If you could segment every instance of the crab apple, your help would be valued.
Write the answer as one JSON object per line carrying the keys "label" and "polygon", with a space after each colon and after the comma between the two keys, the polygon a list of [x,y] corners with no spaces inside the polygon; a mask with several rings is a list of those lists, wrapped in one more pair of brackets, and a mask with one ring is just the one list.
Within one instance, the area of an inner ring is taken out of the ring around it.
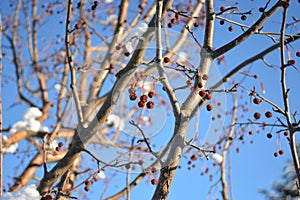
{"label": "crab apple", "polygon": [[92,5],[91,10],[96,10],[97,6],[96,5]]}
{"label": "crab apple", "polygon": [[173,23],[169,22],[168,25],[169,28],[172,28],[173,27]]}
{"label": "crab apple", "polygon": [[261,99],[255,98],[253,99],[253,103],[258,104],[262,101],[259,100]]}
{"label": "crab apple", "polygon": [[148,101],[146,105],[148,109],[150,109],[154,108],[154,102],[153,101],[149,101],[149,103]]}
{"label": "crab apple", "polygon": [[99,5],[99,2],[98,1],[94,1],[94,5],[97,6]]}
{"label": "crab apple", "polygon": [[87,193],[90,189],[90,187],[89,186],[85,186],[84,189]]}
{"label": "crab apple", "polygon": [[164,61],[165,63],[169,63],[170,62],[170,58],[168,57],[164,57]]}
{"label": "crab apple", "polygon": [[253,135],[255,133],[252,131],[253,130],[249,131],[249,135]]}
{"label": "crab apple", "polygon": [[262,7],[260,7],[259,10],[259,12],[264,12],[265,9]]}
{"label": "crab apple", "polygon": [[129,53],[128,51],[123,54],[128,57],[129,55],[130,57],[130,51]]}
{"label": "crab apple", "polygon": [[86,182],[84,182],[86,186],[91,185],[91,181],[87,180],[84,181]]}
{"label": "crab apple", "polygon": [[130,94],[130,97],[129,97],[131,101],[134,101],[137,97],[136,93],[134,93]]}
{"label": "crab apple", "polygon": [[254,116],[254,118],[258,120],[259,118],[260,120],[261,114],[257,112],[255,112],[253,116]]}
{"label": "crab apple", "polygon": [[138,104],[139,107],[144,107],[145,105],[145,103],[141,101],[139,101]]}
{"label": "crab apple", "polygon": [[278,151],[280,155],[283,155],[284,154],[284,150],[281,149]]}
{"label": "crab apple", "polygon": [[175,24],[177,20],[174,18],[172,18],[171,21],[172,24]]}
{"label": "crab apple", "polygon": [[58,144],[58,147],[62,147],[63,145],[62,141],[61,143],[60,141]]}
{"label": "crab apple", "polygon": [[220,20],[219,24],[220,22],[220,25],[224,25],[225,23],[225,21],[224,20]]}
{"label": "crab apple", "polygon": [[274,155],[274,157],[278,157],[278,152],[275,152]]}
{"label": "crab apple", "polygon": [[241,18],[241,20],[245,21],[247,18],[247,16],[246,15],[242,15]]}
{"label": "crab apple", "polygon": [[228,29],[231,33],[232,32],[234,28],[232,27],[234,26],[229,26]]}
{"label": "crab apple", "polygon": [[207,94],[206,93],[204,90],[200,90],[199,93],[200,96],[203,97]]}
{"label": "crab apple", "polygon": [[272,138],[272,134],[270,133],[268,133],[267,136],[267,138],[271,139]]}
{"label": "crab apple", "polygon": [[300,52],[296,52],[296,56],[299,57],[300,57]]}
{"label": "crab apple", "polygon": [[194,27],[198,27],[199,25],[199,23],[198,22],[194,22],[193,26],[194,24]]}
{"label": "crab apple", "polygon": [[252,76],[256,79],[259,77],[257,76],[259,75],[255,74]]}
{"label": "crab apple", "polygon": [[211,104],[207,104],[206,107],[207,111],[211,111],[213,108]]}
{"label": "crab apple", "polygon": [[157,184],[157,180],[156,179],[152,179],[151,182],[152,185],[156,185]]}
{"label": "crab apple", "polygon": [[148,96],[149,98],[153,98],[155,94],[153,90],[151,90],[150,92],[149,90]]}
{"label": "crab apple", "polygon": [[206,92],[206,96],[205,96],[207,100],[211,100],[212,97],[211,94],[207,93]]}
{"label": "crab apple", "polygon": [[227,9],[223,6],[221,6],[220,9],[221,12],[223,12]]}
{"label": "crab apple", "polygon": [[267,118],[271,118],[272,116],[272,112],[268,111],[265,113],[265,115]]}
{"label": "crab apple", "polygon": [[286,130],[284,133],[284,136],[288,136],[289,134]]}
{"label": "crab apple", "polygon": [[79,24],[75,24],[74,28],[75,26],[75,30],[76,28],[77,30],[81,28],[81,25]]}
{"label": "crab apple", "polygon": [[196,159],[197,161],[197,158],[195,154],[194,153],[191,157],[191,160],[195,161]]}
{"label": "crab apple", "polygon": [[148,100],[148,98],[145,94],[141,96],[140,99],[141,102],[146,103]]}
{"label": "crab apple", "polygon": [[289,61],[288,59],[287,65],[294,65],[295,64],[295,60],[291,59]]}

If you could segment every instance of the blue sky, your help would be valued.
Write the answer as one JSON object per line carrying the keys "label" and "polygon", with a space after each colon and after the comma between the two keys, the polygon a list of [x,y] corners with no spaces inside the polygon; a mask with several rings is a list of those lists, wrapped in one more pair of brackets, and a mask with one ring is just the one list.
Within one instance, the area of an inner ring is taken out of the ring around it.
{"label": "blue sky", "polygon": [[[282,175],[282,170],[287,160],[291,158],[288,146],[287,141],[283,136],[277,137],[274,130],[272,140],[266,138],[266,133],[270,132],[272,128],[266,128],[266,130],[252,136],[245,134],[245,144],[237,140],[230,152],[232,185],[234,197],[236,199],[263,199],[262,195],[258,194],[258,189],[265,188],[270,188],[272,181],[279,180]],[[212,199],[219,194],[220,184],[218,188],[213,188],[210,195],[207,194],[212,185],[218,180],[219,174],[216,167],[212,167],[212,161],[199,161],[199,158],[195,163],[196,167],[191,170],[187,170],[187,165],[188,159],[182,157],[181,164],[182,168],[178,170],[170,190],[169,199]],[[269,68],[261,61],[257,61],[251,65],[251,74],[257,74],[259,79],[248,78],[242,82],[242,87],[247,89],[248,93],[255,85],[259,93],[262,93],[260,85],[263,81],[266,92],[264,96],[270,99],[280,106],[283,106],[281,96],[279,62],[279,50],[265,57],[267,61],[275,67]],[[3,63],[4,68],[3,75],[2,89],[3,107],[3,127],[9,127],[15,122],[21,119],[26,107],[17,103],[17,88],[12,81],[4,82],[14,76],[14,67],[4,58]],[[249,58],[273,44],[271,40],[265,36],[258,36],[254,35],[238,47],[225,54],[226,64],[218,65],[215,61],[214,66],[223,74],[239,64],[244,60]],[[57,34],[64,35],[64,24],[60,24],[59,21],[64,21],[64,15],[56,15],[48,20],[48,25],[41,29],[41,49],[45,41],[46,43],[49,38],[55,39]],[[300,107],[300,98],[298,90],[300,83],[299,72],[291,68],[287,70],[288,87],[291,88],[290,97],[291,109],[295,111]],[[24,158],[22,163],[18,163],[19,167],[16,171],[12,166],[15,167],[17,162],[14,155],[6,155],[4,158],[4,182],[12,183],[12,175],[18,175],[29,161],[25,154],[20,153],[19,156]],[[217,48],[231,40],[242,32],[238,27],[234,26],[234,32],[227,32],[228,23],[221,27],[216,19],[214,47]],[[145,178],[133,191],[131,195],[132,199],[149,199],[154,191],[155,187],[148,182],[152,177]],[[252,115],[254,111],[264,112],[272,108],[265,103],[261,106],[250,104],[250,97],[243,95],[243,99],[240,99],[240,92],[238,96],[240,104],[249,108],[249,112],[242,113],[246,116],[239,122],[244,122],[248,119],[253,119]],[[253,17],[249,17],[245,23],[249,25],[260,14],[257,9],[265,3],[258,0],[252,1],[239,1],[239,6],[241,11],[247,11],[252,8]],[[280,31],[281,11],[280,11],[264,25],[264,31]],[[125,173],[120,174],[115,182],[111,184],[107,191],[107,194],[112,194],[124,186],[124,181]],[[294,0],[288,11],[287,21],[292,22],[291,16],[299,17],[299,4]],[[102,179],[93,186],[90,194],[93,199],[98,197],[104,186]],[[295,57],[295,52],[300,50],[300,43],[298,41],[293,43],[293,48],[289,46],[291,53],[291,57],[296,60],[296,67],[299,67],[300,58]],[[205,129],[211,116],[206,112],[204,107],[200,113],[200,118],[204,120],[200,123],[201,130]],[[10,13],[9,5],[10,1],[1,1],[0,6],[3,18]],[[278,141],[286,153],[282,156],[276,158],[272,155],[276,150],[276,142]],[[221,6],[232,6],[234,1],[216,1],[216,10]],[[160,132],[167,132],[173,128],[171,124],[167,124]],[[199,28],[194,32],[201,39],[203,35],[203,30]],[[238,82],[245,77],[240,74],[232,80]],[[228,108],[231,106],[231,95],[226,96]],[[209,166],[209,173],[201,177],[201,173]],[[20,144],[23,150],[27,149],[26,142]],[[213,174],[214,180],[209,182],[209,174]],[[50,94],[55,95],[55,90],[50,87]],[[136,1],[130,1],[130,6],[136,5]],[[99,39],[93,42],[96,44],[102,43]],[[235,148],[240,147],[240,152],[236,153]],[[50,126],[51,120],[45,123]],[[103,32],[108,35],[108,29]],[[50,85],[56,84],[53,80]],[[3,39],[5,45],[8,41]],[[112,3],[118,5],[118,1]],[[157,140],[162,139],[158,135]],[[169,136],[163,136],[164,140]],[[253,140],[253,144],[250,144],[250,140]],[[272,0],[271,5],[276,1]],[[229,115],[227,121],[231,119]],[[29,150],[35,152],[33,148]],[[54,116],[52,112],[52,121]],[[259,128],[253,127],[254,130]],[[248,102],[247,106],[244,102]],[[44,3],[47,1],[40,1]],[[225,16],[229,18],[232,16]]]}

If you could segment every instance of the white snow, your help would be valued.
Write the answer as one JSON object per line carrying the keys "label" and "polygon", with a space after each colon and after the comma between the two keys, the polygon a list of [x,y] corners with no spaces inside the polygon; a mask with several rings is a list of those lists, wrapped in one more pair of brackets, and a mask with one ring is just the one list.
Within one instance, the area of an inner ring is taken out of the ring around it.
{"label": "white snow", "polygon": [[139,81],[137,84],[137,86],[142,88],[143,86],[144,92],[145,93],[147,93],[152,89],[153,83],[152,83],[148,81]]}
{"label": "white snow", "polygon": [[99,179],[105,179],[106,177],[105,173],[103,173],[105,172],[101,170],[97,175],[96,178]]}
{"label": "white snow", "polygon": [[211,157],[216,163],[220,164],[222,162],[223,158],[222,156],[216,153],[215,153],[211,155]]}
{"label": "white snow", "polygon": [[123,120],[118,116],[114,114],[110,114],[107,119],[106,124],[110,126],[114,126],[115,128],[115,129],[119,130],[123,130],[124,126],[125,125]]}
{"label": "white snow", "polygon": [[34,119],[35,119],[42,116],[42,112],[37,108],[36,107],[32,107],[30,108],[24,113],[23,120],[26,121],[27,121],[33,118]]}
{"label": "white snow", "polygon": [[[16,152],[18,148],[18,143],[14,143],[16,144],[13,144],[6,148],[2,148],[2,152],[5,154],[6,153],[11,153],[12,154]],[[7,140],[7,136],[3,136],[3,141],[6,141]]]}
{"label": "white snow", "polygon": [[138,40],[138,39],[143,33],[147,31],[148,25],[146,22],[139,22],[136,26],[136,27],[132,29],[128,37],[129,39],[126,43],[125,45],[126,49],[128,52],[132,52],[135,48],[137,44]]}
{"label": "white snow", "polygon": [[25,121],[16,121],[18,122],[14,123],[12,127],[9,131],[12,135],[13,134],[18,131],[26,128],[27,124],[27,122]]}
{"label": "white snow", "polygon": [[106,3],[112,3],[112,0],[105,0]]}
{"label": "white snow", "polygon": [[50,140],[52,141],[47,141],[47,149],[50,150],[55,150],[55,149],[58,145],[57,140]]}
{"label": "white snow", "polygon": [[41,199],[41,197],[36,189],[36,185],[32,184],[30,185],[28,185],[22,188],[17,191],[13,192],[9,192],[3,195],[0,199],[1,200],[37,200]]}
{"label": "white snow", "polygon": [[188,60],[188,56],[185,52],[181,51],[182,52],[179,52],[178,56],[178,60],[176,60],[180,63],[184,63]]}

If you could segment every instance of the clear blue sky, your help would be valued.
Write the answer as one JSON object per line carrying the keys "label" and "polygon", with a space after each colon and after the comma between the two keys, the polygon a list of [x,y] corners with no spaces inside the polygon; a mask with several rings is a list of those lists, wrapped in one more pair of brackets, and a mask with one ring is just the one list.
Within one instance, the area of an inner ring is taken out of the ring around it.
{"label": "clear blue sky", "polygon": [[[276,135],[274,132],[271,141],[266,137],[266,133],[270,132],[270,128],[266,128],[266,130],[252,136],[245,134],[245,145],[240,141],[236,141],[230,153],[232,183],[234,198],[246,200],[255,199],[263,199],[263,196],[257,193],[258,189],[265,188],[270,188],[271,183],[281,177],[284,165],[291,156],[288,147],[287,141],[282,135],[279,141],[286,153],[276,159],[273,155],[276,149]],[[182,168],[177,171],[175,178],[171,187],[169,199],[173,200],[186,199],[215,199],[220,188],[214,188],[208,197],[208,192],[211,186],[218,180],[219,174],[217,168],[212,166],[211,161],[195,161],[196,167],[191,170],[187,170],[187,165],[188,159],[182,158],[181,164]],[[262,61],[255,62],[252,66],[251,74],[258,74],[259,78],[255,80],[251,78],[247,78],[241,85],[249,91],[255,85],[259,92],[262,92],[259,85],[263,81],[266,92],[265,96],[281,106],[282,104],[280,83],[279,60],[279,50],[266,57],[268,62],[274,65],[274,68],[270,68],[264,65]],[[14,67],[4,58],[3,63],[4,69],[2,87],[3,109],[3,119],[4,127],[10,126],[16,121],[21,120],[25,107],[21,105],[17,104],[11,107],[12,104],[17,102],[16,96],[17,96],[16,86],[12,81],[7,83],[4,81],[14,77]],[[222,74],[236,66],[244,60],[261,51],[266,47],[272,45],[272,40],[264,36],[252,36],[249,40],[245,42],[237,48],[225,55],[226,59],[226,66],[223,64],[215,66]],[[297,91],[300,84],[299,72],[291,68],[288,71],[288,85],[291,89],[290,96],[291,110],[300,109],[300,93]],[[214,47],[217,48],[229,41],[242,32],[238,27],[234,26],[235,30],[231,33],[227,31],[228,25],[220,26],[217,19],[215,30],[215,34]],[[14,155],[6,155],[4,159],[4,182],[12,183],[12,175],[18,175],[28,163],[28,158],[25,158],[23,163],[19,164],[19,168],[15,172],[16,160]],[[47,38],[55,38],[57,34],[64,35],[64,25],[57,23],[62,19],[64,23],[64,15],[55,15],[49,21],[49,27],[41,29],[42,40],[47,41]],[[149,199],[156,188],[149,183],[150,178],[145,178],[136,188],[132,190],[132,199]],[[251,1],[239,1],[240,11],[247,11],[251,8],[253,8],[254,17],[249,17],[245,23],[250,25],[259,13],[257,9],[265,4],[261,1],[257,0]],[[244,95],[244,99],[239,99],[240,104],[244,104],[248,101],[249,112],[244,113],[246,117],[240,122],[245,122],[248,118],[252,118],[253,111],[258,111],[262,113],[272,108],[265,103],[262,107],[254,105],[250,105],[250,98]],[[264,27],[263,31],[280,31],[281,10]],[[125,174],[121,174],[117,181],[108,187],[107,194],[111,194],[117,191],[124,186],[124,180]],[[289,8],[287,21],[291,22],[291,16],[299,17],[299,5],[296,1],[292,1],[292,6]],[[12,11],[8,4],[15,1],[0,1],[0,7],[2,14],[2,19]],[[91,194],[95,200],[99,195],[103,188],[103,181],[100,181],[92,186]],[[291,46],[291,57],[296,60],[296,67],[299,68],[300,58],[296,58],[295,52],[300,50],[300,42],[293,43],[294,50]],[[229,1],[215,1],[217,10],[221,5],[228,6],[235,4]],[[200,29],[194,31],[199,38],[203,35],[203,31]],[[210,168],[209,173],[204,176],[199,175],[204,171],[206,167]],[[136,1],[130,1],[131,10],[135,10]],[[210,119],[205,112],[201,113],[201,119]],[[172,126],[168,124],[161,131],[172,130]],[[27,147],[27,143],[23,142],[20,145],[24,151]],[[229,94],[226,99],[230,107],[231,96]],[[209,174],[213,174],[214,178],[213,181],[209,181]],[[240,153],[235,153],[235,147],[240,147]],[[239,75],[235,80],[239,82],[243,77]],[[204,127],[209,121],[205,120],[201,122]],[[54,89],[50,89],[52,94],[54,94]],[[119,1],[113,3],[117,6]],[[253,140],[253,144],[250,144],[250,140]],[[47,122],[49,126],[52,122]],[[24,155],[20,153],[20,158]],[[276,1],[272,0],[271,4]],[[44,3],[48,1],[40,1]],[[4,43],[7,44],[6,39]]]}

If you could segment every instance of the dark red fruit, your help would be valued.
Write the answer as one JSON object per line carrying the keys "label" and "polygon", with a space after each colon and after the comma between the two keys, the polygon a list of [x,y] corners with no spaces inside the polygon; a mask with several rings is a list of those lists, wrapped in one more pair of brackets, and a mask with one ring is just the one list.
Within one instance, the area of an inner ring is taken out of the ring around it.
{"label": "dark red fruit", "polygon": [[137,95],[134,93],[130,95],[130,100],[133,101],[137,98]]}
{"label": "dark red fruit", "polygon": [[265,114],[265,115],[267,118],[271,118],[272,117],[272,113],[269,111],[268,110]]}
{"label": "dark red fruit", "polygon": [[56,151],[60,151],[60,147],[57,146],[55,149]]}
{"label": "dark red fruit", "polygon": [[146,95],[142,95],[140,98],[140,101],[144,103],[146,103],[148,101],[148,97]]}
{"label": "dark red fruit", "polygon": [[294,65],[295,64],[295,60],[291,60],[293,59],[287,61],[289,62],[286,64],[290,65]]}
{"label": "dark red fruit", "polygon": [[172,18],[171,21],[172,24],[175,24],[177,20],[174,18]]}
{"label": "dark red fruit", "polygon": [[97,5],[96,7],[94,4],[91,8],[92,10],[96,10]]}
{"label": "dark red fruit", "polygon": [[154,102],[153,101],[149,101],[149,103],[148,101],[146,105],[148,109],[150,109],[154,108]]}
{"label": "dark red fruit", "polygon": [[300,52],[296,52],[296,56],[299,57],[300,57]]}
{"label": "dark red fruit", "polygon": [[229,26],[228,29],[231,33],[232,32],[234,28],[232,27],[234,26]]}
{"label": "dark red fruit", "polygon": [[262,101],[259,100],[261,99],[255,98],[253,99],[253,103],[258,104]]}
{"label": "dark red fruit", "polygon": [[164,61],[165,63],[169,63],[170,62],[170,58],[168,57],[164,57]]}
{"label": "dark red fruit", "polygon": [[256,79],[259,77],[257,76],[259,75],[255,74],[252,76]]}
{"label": "dark red fruit", "polygon": [[274,154],[274,157],[278,157],[278,153],[276,151]]}
{"label": "dark red fruit", "polygon": [[254,118],[258,120],[259,118],[260,120],[261,114],[257,112],[256,112],[254,114]]}
{"label": "dark red fruit", "polygon": [[90,189],[90,187],[89,186],[85,186],[84,189],[84,190],[88,192]]}
{"label": "dark red fruit", "polygon": [[246,15],[242,15],[241,18],[241,20],[245,21],[247,18],[247,16]]}
{"label": "dark red fruit", "polygon": [[173,23],[169,22],[168,25],[169,28],[172,28],[173,27]]}
{"label": "dark red fruit", "polygon": [[156,185],[157,184],[157,180],[156,179],[152,179],[151,182],[152,185]]}
{"label": "dark red fruit", "polygon": [[145,105],[145,103],[141,101],[139,101],[138,104],[139,107],[144,107]]}
{"label": "dark red fruit", "polygon": [[94,1],[94,5],[97,6],[99,5],[99,2],[98,1]]}
{"label": "dark red fruit", "polygon": [[225,23],[225,21],[224,20],[220,20],[219,24],[220,22],[220,25],[224,25]]}
{"label": "dark red fruit", "polygon": [[63,145],[62,141],[61,143],[60,141],[58,144],[58,147],[62,147]]}
{"label": "dark red fruit", "polygon": [[77,30],[81,28],[81,25],[79,24],[75,24],[74,28],[75,26],[75,30],[76,28]]}
{"label": "dark red fruit", "polygon": [[129,53],[128,51],[123,54],[128,57],[129,55],[130,57],[130,51]]}
{"label": "dark red fruit", "polygon": [[155,94],[154,91],[150,91],[148,94],[149,99],[150,98],[153,98]]}
{"label": "dark red fruit", "polygon": [[284,136],[288,136],[289,134],[286,130],[284,133]]}
{"label": "dark red fruit", "polygon": [[196,159],[197,161],[197,156],[194,154],[191,156],[191,160],[195,161]]}
{"label": "dark red fruit", "polygon": [[223,12],[227,9],[223,6],[221,6],[220,9],[221,12]]}
{"label": "dark red fruit", "polygon": [[206,107],[207,111],[211,111],[213,108],[211,104],[207,104]]}
{"label": "dark red fruit", "polygon": [[198,22],[194,22],[193,26],[194,24],[194,27],[198,27],[199,25],[199,23]]}
{"label": "dark red fruit", "polygon": [[253,135],[255,133],[253,131],[249,131],[249,135]]}
{"label": "dark red fruit", "polygon": [[271,139],[272,138],[272,134],[270,133],[268,133],[267,136],[267,138]]}
{"label": "dark red fruit", "polygon": [[284,150],[281,149],[278,151],[280,155],[283,155],[284,154]]}
{"label": "dark red fruit", "polygon": [[264,12],[265,9],[262,7],[260,7],[259,10],[259,12]]}
{"label": "dark red fruit", "polygon": [[207,93],[206,92],[206,96],[205,96],[207,100],[211,100],[212,97],[211,94]]}
{"label": "dark red fruit", "polygon": [[207,94],[206,93],[204,90],[200,90],[199,93],[200,96],[203,97]]}

